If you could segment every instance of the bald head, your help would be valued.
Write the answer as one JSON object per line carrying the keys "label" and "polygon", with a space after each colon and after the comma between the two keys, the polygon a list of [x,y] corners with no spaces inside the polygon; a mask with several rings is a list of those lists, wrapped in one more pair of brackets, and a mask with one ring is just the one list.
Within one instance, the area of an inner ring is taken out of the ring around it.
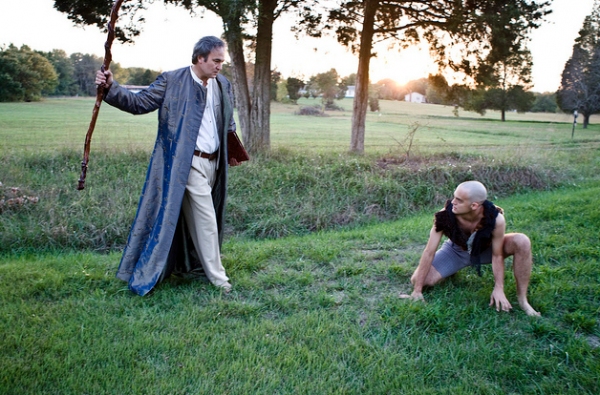
{"label": "bald head", "polygon": [[485,187],[481,182],[477,181],[468,181],[460,184],[457,188],[466,193],[466,195],[470,202],[483,203],[487,198],[487,191]]}

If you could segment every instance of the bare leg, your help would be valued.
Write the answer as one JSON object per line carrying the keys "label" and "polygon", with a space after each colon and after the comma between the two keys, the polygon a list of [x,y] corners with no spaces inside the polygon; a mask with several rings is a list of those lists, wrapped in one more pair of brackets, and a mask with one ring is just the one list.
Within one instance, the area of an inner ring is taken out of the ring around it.
{"label": "bare leg", "polygon": [[525,235],[521,233],[511,233],[505,235],[503,248],[505,257],[513,255],[513,271],[516,283],[518,303],[528,316],[540,316],[540,313],[533,309],[527,299],[527,294],[532,268],[532,263],[531,244],[529,238]]}
{"label": "bare leg", "polygon": [[[430,266],[424,281],[423,286],[430,287],[438,283],[443,280],[441,275],[434,266]],[[419,297],[415,297],[414,294],[406,294],[402,293],[398,296],[404,299],[423,300],[422,294],[419,292]],[[411,282],[414,286],[415,282],[415,278],[420,275],[419,271],[424,269],[423,267],[418,267],[415,271],[411,277]]]}
{"label": "bare leg", "polygon": [[[427,274],[425,277],[424,286],[428,286],[430,287],[438,283],[443,279],[441,275],[434,266],[430,266]],[[411,277],[411,282],[414,286],[415,278],[418,274],[417,271],[421,269],[422,271],[422,268],[417,268]]]}

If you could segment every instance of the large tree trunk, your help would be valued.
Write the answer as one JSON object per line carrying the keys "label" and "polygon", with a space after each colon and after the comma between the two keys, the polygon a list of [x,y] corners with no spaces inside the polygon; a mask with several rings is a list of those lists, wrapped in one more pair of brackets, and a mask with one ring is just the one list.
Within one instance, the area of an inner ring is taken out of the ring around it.
{"label": "large tree trunk", "polygon": [[504,122],[506,121],[506,110],[503,108],[501,111],[501,121]]}
{"label": "large tree trunk", "polygon": [[241,28],[239,18],[233,18],[224,22],[225,32],[225,38],[228,44],[228,51],[231,59],[233,72],[233,81],[235,100],[235,104],[238,111],[239,126],[244,144],[247,147],[249,138],[252,134],[250,116],[251,104],[246,69],[246,64],[243,49],[243,44]]}
{"label": "large tree trunk", "polygon": [[361,35],[358,70],[356,80],[356,89],[353,104],[351,139],[350,151],[357,153],[364,153],[365,123],[368,104],[369,74],[369,70],[371,55],[375,16],[379,1],[373,0],[363,0],[365,5],[365,13]]}
{"label": "large tree trunk", "polygon": [[273,24],[275,19],[275,11],[278,1],[276,0],[264,0],[260,1],[257,31],[255,69],[253,88],[251,99],[253,105],[250,110],[250,118],[252,125],[252,132],[245,144],[247,149],[251,152],[265,151],[270,148],[270,110],[271,94],[270,90],[271,78],[271,65]]}
{"label": "large tree trunk", "polygon": [[591,114],[587,113],[584,113],[583,116],[584,121],[583,122],[583,126],[582,124],[583,129],[587,129],[590,120]]}

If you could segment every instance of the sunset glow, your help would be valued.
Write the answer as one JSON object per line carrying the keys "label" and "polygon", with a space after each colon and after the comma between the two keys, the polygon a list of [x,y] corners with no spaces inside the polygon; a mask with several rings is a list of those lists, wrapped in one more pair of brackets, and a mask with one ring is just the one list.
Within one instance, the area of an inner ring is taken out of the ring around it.
{"label": "sunset glow", "polygon": [[372,60],[370,74],[372,82],[376,82],[382,79],[388,78],[397,82],[398,84],[403,85],[412,80],[426,77],[430,74],[437,74],[437,67],[431,59],[427,50],[412,47],[406,49],[398,50],[398,49],[386,51],[379,50],[377,58]]}

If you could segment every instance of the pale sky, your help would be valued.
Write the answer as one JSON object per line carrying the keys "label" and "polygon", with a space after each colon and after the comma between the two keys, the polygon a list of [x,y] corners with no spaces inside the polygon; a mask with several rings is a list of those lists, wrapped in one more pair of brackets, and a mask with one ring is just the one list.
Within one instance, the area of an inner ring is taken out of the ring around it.
{"label": "pale sky", "polygon": [[[142,67],[157,70],[170,70],[190,64],[190,57],[194,43],[201,37],[207,35],[221,36],[223,30],[220,18],[209,12],[203,16],[192,17],[182,8],[171,6],[165,7],[161,1],[156,1],[145,14],[146,20],[142,32],[133,45],[113,42],[113,62],[118,62],[124,67]],[[103,58],[106,34],[91,26],[83,28],[73,26],[66,16],[53,8],[54,0],[0,0],[2,4],[0,19],[0,46],[25,44],[34,50],[49,51],[62,48],[68,55],[77,52],[94,54]],[[571,55],[572,47],[586,15],[591,13],[594,0],[553,0],[554,11],[540,28],[533,32],[530,47],[534,62],[533,73],[534,91],[544,92],[557,90],[564,65]],[[297,41],[289,29],[293,21],[289,16],[275,22],[274,30],[272,67],[281,72],[284,78],[291,77],[305,78],[335,68],[342,77],[357,72],[357,58],[336,42],[333,37],[319,39],[305,38]],[[378,57],[371,60],[371,72],[370,79],[374,82],[384,78],[391,78],[402,84],[410,80],[425,77],[430,73],[436,73],[436,68],[429,59],[428,52],[414,48],[400,51],[388,49],[385,43],[378,48]]]}

